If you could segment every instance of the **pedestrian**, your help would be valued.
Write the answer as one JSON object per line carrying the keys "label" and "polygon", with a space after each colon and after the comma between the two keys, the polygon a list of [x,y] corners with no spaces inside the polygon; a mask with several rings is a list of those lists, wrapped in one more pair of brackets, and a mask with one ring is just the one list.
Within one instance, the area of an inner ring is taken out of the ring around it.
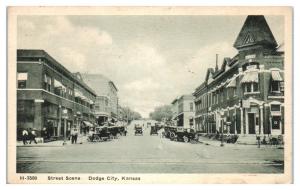
{"label": "pedestrian", "polygon": [[[71,130],[71,143],[74,144],[75,142],[76,130],[77,130],[74,126]],[[76,140],[77,142],[77,137]]]}
{"label": "pedestrian", "polygon": [[258,134],[256,137],[258,148],[260,148],[261,140],[260,141],[260,136]]}
{"label": "pedestrian", "polygon": [[77,143],[78,135],[78,131],[76,127],[75,129],[75,134],[74,139],[75,145]]}
{"label": "pedestrian", "polygon": [[35,138],[36,138],[36,133],[34,129],[30,131],[30,140],[29,144],[31,144],[32,140],[36,145],[37,143],[37,142]]}
{"label": "pedestrian", "polygon": [[25,128],[22,132],[22,137],[23,145],[29,144],[27,142],[28,136],[28,132]]}

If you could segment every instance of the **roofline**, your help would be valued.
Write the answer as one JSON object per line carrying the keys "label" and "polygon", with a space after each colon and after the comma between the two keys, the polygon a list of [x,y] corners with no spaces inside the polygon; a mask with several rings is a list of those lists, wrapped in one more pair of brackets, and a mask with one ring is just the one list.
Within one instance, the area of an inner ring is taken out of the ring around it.
{"label": "roofline", "polygon": [[111,83],[116,90],[117,92],[118,90],[118,89],[115,85],[113,81],[110,80],[109,83]]}
{"label": "roofline", "polygon": [[[76,82],[88,91],[94,95],[97,96],[96,92],[86,84],[82,81],[81,81],[72,73],[65,67],[51,56],[44,50],[40,49],[17,49],[17,59],[18,57],[27,57],[44,58],[48,60],[48,61],[57,66],[58,66],[58,69],[60,69],[67,74]],[[19,56],[18,53],[18,52],[22,51],[31,52],[36,52],[37,54],[38,55],[34,55],[26,56],[26,53],[22,55]]]}
{"label": "roofline", "polygon": [[177,101],[178,101],[178,98],[176,98],[170,103],[173,104]]}

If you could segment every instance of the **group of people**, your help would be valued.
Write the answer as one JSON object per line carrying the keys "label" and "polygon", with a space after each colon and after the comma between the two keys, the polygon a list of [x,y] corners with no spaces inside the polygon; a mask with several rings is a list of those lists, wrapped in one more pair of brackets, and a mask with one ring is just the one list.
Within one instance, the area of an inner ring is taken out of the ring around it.
{"label": "group of people", "polygon": [[71,137],[70,136],[71,140],[71,143],[74,144],[75,143],[76,144],[77,143],[78,135],[78,129],[74,127],[71,129],[71,135],[70,133]]}
{"label": "group of people", "polygon": [[24,145],[28,144],[28,140],[29,141],[29,145],[30,143],[31,145],[32,141],[36,144],[37,144],[36,137],[36,131],[30,128],[29,131],[25,129],[22,131],[22,137],[23,145]]}

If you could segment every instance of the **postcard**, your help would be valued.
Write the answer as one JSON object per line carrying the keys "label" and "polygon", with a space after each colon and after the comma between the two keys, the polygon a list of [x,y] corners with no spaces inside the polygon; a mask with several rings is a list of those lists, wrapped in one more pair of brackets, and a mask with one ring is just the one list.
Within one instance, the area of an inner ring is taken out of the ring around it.
{"label": "postcard", "polygon": [[292,7],[8,7],[8,108],[7,183],[19,184],[52,183],[72,184],[77,183],[147,184],[182,183],[292,183],[293,142],[292,126],[292,52]]}

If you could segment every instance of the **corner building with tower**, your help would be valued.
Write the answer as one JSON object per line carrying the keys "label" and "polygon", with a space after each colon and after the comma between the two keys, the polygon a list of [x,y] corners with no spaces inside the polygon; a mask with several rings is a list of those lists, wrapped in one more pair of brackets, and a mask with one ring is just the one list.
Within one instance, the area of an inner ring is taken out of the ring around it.
{"label": "corner building with tower", "polygon": [[222,62],[219,69],[217,64],[215,68],[209,68],[206,74],[205,81],[196,88],[193,94],[195,97],[195,124],[196,130],[200,133],[215,134],[213,133],[239,134],[239,142],[247,141],[256,135],[267,136],[267,135],[278,136],[284,134],[284,53],[278,45],[264,17],[265,16],[253,16],[249,15],[246,20],[234,44],[238,52],[233,58],[225,57]]}

